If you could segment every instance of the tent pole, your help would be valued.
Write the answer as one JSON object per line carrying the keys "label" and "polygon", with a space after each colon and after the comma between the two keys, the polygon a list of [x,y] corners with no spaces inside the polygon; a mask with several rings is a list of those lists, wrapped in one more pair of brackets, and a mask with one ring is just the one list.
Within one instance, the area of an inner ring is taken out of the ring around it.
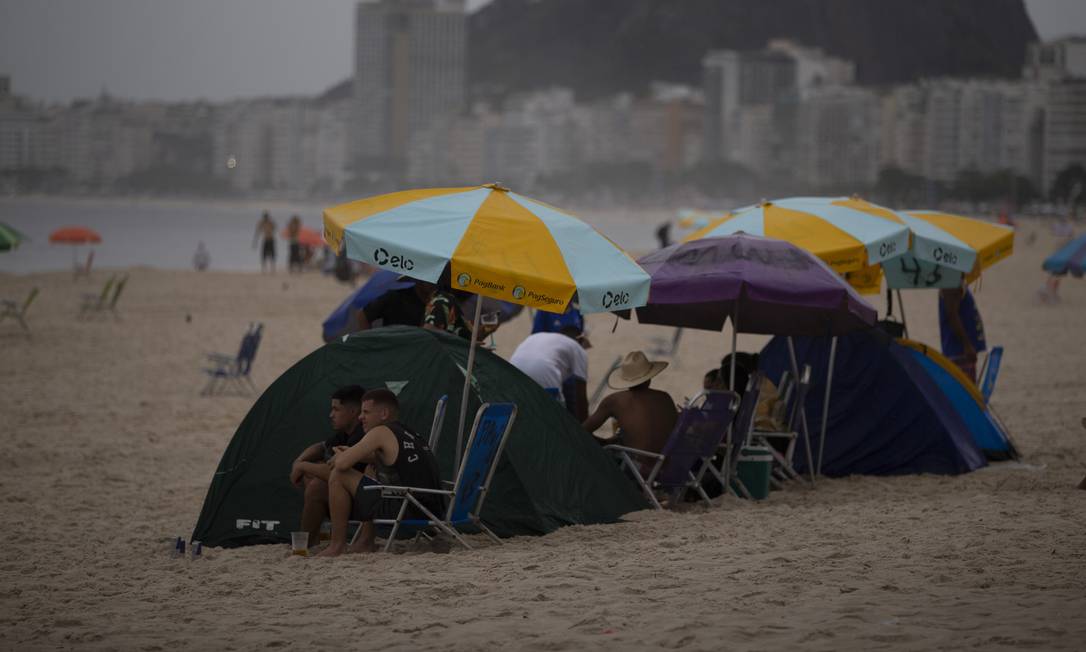
{"label": "tent pole", "polygon": [[[809,429],[806,422],[805,405],[798,406],[801,417],[800,423],[802,424],[808,467],[812,486],[815,482],[814,462],[810,444]],[[787,339],[789,353],[794,377],[797,384],[801,381],[796,354],[795,353],[793,336],[789,335]]]}
{"label": "tent pole", "polygon": [[817,469],[817,474],[821,476],[821,469],[823,457],[823,453],[828,421],[828,410],[829,408],[837,342],[838,338],[834,336],[831,341],[829,357],[829,362],[826,380],[826,387],[823,405],[821,431],[819,445]]}
{"label": "tent pole", "polygon": [[471,380],[477,346],[477,339],[475,329],[480,326],[481,312],[483,302],[482,297],[477,295],[469,351],[461,402],[455,455],[454,476],[459,472],[461,461],[461,451],[463,444],[463,439]]}

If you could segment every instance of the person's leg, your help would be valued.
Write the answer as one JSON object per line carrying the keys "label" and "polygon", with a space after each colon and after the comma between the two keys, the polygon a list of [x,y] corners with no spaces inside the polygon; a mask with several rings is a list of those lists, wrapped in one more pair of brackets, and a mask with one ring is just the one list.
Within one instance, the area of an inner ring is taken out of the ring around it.
{"label": "person's leg", "polygon": [[362,474],[354,469],[345,471],[333,470],[329,478],[329,511],[332,523],[331,544],[318,556],[337,556],[344,552],[346,545],[347,529],[352,507],[352,502],[358,487],[362,479]]}
{"label": "person's leg", "polygon": [[310,476],[306,476],[305,484],[304,503],[301,518],[301,529],[309,533],[308,544],[311,548],[319,543],[320,528],[324,519],[328,514],[328,507],[329,485],[324,480]]}

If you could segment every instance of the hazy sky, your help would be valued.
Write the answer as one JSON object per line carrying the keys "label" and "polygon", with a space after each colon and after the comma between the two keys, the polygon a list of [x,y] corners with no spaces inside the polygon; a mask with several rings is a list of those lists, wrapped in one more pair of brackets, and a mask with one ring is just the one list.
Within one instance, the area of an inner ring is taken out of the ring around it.
{"label": "hazy sky", "polygon": [[[119,97],[174,100],[204,98],[215,100],[261,95],[317,93],[352,74],[353,0],[0,0],[0,74],[10,74],[15,93],[38,99],[61,101],[97,95],[103,88]],[[1073,33],[1086,34],[1086,0],[1025,0],[1041,38],[1051,38]],[[473,10],[491,0],[469,0],[468,5]]]}

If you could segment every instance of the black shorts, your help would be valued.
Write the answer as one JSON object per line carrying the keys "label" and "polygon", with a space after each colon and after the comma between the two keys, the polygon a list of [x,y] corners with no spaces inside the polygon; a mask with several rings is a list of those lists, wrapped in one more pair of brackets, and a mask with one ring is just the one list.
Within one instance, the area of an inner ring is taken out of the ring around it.
{"label": "black shorts", "polygon": [[271,259],[274,261],[276,257],[276,251],[275,240],[271,238],[267,238],[263,240],[262,257],[264,259]]}
{"label": "black shorts", "polygon": [[291,242],[289,245],[288,263],[300,265],[303,263],[301,245],[296,242]]}

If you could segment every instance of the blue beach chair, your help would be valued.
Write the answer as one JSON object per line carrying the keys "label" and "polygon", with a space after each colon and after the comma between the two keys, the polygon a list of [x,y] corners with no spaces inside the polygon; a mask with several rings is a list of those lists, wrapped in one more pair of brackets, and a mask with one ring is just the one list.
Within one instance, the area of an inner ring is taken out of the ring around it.
{"label": "blue beach chair", "polygon": [[[709,391],[698,395],[682,410],[672,432],[659,453],[618,445],[611,445],[604,447],[619,458],[621,464],[639,485],[648,500],[658,509],[664,509],[656,496],[657,490],[669,494],[669,507],[676,507],[686,490],[693,488],[706,503],[711,503],[701,484],[704,474],[713,470],[711,460],[724,438],[739,403],[737,394],[729,391]],[[639,461],[655,460],[650,470],[643,474]]]}
{"label": "blue beach chair", "polygon": [[[400,511],[395,519],[374,519],[374,526],[392,526],[384,550],[388,552],[400,528],[404,526],[417,529],[435,528],[451,536],[468,550],[472,548],[459,532],[462,527],[478,528],[500,545],[501,541],[479,518],[498,461],[516,417],[517,409],[513,403],[485,403],[478,410],[465,450],[461,465],[451,490],[381,485],[364,486],[364,490],[377,490],[382,492],[382,497],[401,499]],[[437,516],[420,502],[419,495],[439,495],[450,500],[444,518]],[[412,506],[426,518],[406,518],[408,506]]]}
{"label": "blue beach chair", "polygon": [[990,402],[990,399],[993,392],[1000,368],[1003,351],[1003,346],[995,346],[989,352],[985,360],[984,367],[981,374],[982,380],[980,390],[986,404]]}
{"label": "blue beach chair", "polygon": [[262,337],[263,323],[251,324],[242,339],[238,354],[234,356],[220,353],[209,353],[205,356],[212,366],[205,368],[204,371],[209,377],[208,381],[200,395],[220,394],[232,383],[244,393],[255,392],[257,389],[250,376],[252,364]]}

